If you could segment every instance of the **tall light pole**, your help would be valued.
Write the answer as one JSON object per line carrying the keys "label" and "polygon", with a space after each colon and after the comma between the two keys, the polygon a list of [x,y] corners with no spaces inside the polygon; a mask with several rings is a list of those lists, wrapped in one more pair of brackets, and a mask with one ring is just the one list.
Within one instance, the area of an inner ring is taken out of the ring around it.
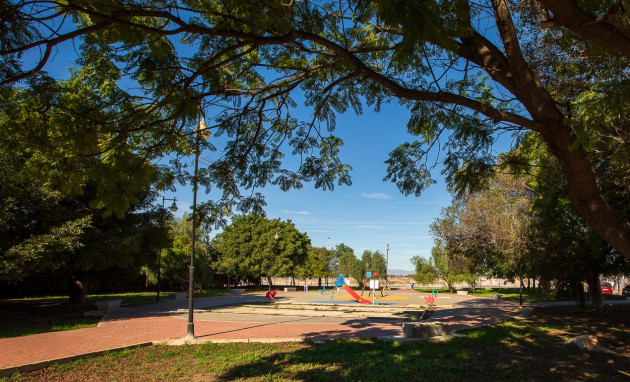
{"label": "tall light pole", "polygon": [[386,279],[386,287],[388,287],[388,253],[390,248],[388,243],[387,245],[386,248],[386,273],[385,271]]}
{"label": "tall light pole", "polygon": [[[158,263],[157,286],[157,291],[156,302],[160,302],[160,292],[161,270],[161,252],[162,248],[160,246],[158,253]],[[165,198],[164,196],[162,197],[163,201],[162,208],[164,211],[165,207],[165,202],[166,200],[171,201],[172,199],[173,203],[169,208],[170,212],[175,212],[179,209],[178,208],[176,204],[176,199],[175,197],[171,198]],[[164,224],[164,217],[162,220],[162,227]]]}
{"label": "tall light pole", "polygon": [[193,319],[194,305],[193,299],[194,291],[194,284],[193,280],[194,272],[195,244],[195,234],[197,222],[196,215],[196,203],[198,180],[198,165],[200,146],[200,140],[203,139],[205,140],[209,138],[210,134],[206,123],[202,115],[202,117],[195,133],[195,160],[193,180],[193,191],[192,234],[191,252],[189,272],[189,306],[187,332],[187,338],[194,338],[194,323]]}
{"label": "tall light pole", "polygon": [[276,250],[279,237],[278,233],[276,232],[274,236],[274,244],[271,251],[270,256],[269,271],[268,281],[269,291],[271,291],[272,285],[271,278],[272,278],[271,274],[272,264],[274,252]]}

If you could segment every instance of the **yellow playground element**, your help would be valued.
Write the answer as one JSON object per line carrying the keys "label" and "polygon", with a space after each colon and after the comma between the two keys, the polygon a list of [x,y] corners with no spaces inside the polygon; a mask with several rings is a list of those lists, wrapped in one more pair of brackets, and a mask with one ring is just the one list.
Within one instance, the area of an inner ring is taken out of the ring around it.
{"label": "yellow playground element", "polygon": [[[376,300],[405,300],[409,298],[409,296],[392,296],[378,297],[377,295]],[[354,297],[349,295],[341,295],[337,296],[337,295],[332,298],[335,300],[349,300],[354,299]],[[371,297],[366,297],[366,299],[371,299]]]}

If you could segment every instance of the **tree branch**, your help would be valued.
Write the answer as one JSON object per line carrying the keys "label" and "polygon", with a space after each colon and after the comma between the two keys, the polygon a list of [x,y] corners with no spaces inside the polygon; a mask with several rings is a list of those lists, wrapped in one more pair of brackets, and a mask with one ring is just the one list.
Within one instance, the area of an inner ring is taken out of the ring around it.
{"label": "tree branch", "polygon": [[625,55],[630,57],[630,26],[620,18],[618,6],[611,7],[609,11],[601,17],[597,17],[584,11],[574,0],[539,0],[537,1],[553,14],[553,18],[547,22],[562,26],[585,38],[596,42]]}

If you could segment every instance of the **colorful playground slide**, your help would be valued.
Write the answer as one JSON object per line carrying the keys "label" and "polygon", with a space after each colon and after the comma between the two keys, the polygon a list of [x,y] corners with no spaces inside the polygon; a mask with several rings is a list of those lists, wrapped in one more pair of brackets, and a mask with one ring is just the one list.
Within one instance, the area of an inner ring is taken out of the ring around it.
{"label": "colorful playground slide", "polygon": [[344,282],[344,275],[339,275],[334,285],[338,287],[343,287],[352,297],[356,299],[357,302],[362,303],[368,304],[372,302],[371,301],[363,298],[360,296],[353,290]]}
{"label": "colorful playground slide", "polygon": [[346,284],[344,282],[343,287],[353,298],[355,298],[358,302],[362,303],[369,304],[372,302],[369,300],[365,299],[361,297],[353,290]]}

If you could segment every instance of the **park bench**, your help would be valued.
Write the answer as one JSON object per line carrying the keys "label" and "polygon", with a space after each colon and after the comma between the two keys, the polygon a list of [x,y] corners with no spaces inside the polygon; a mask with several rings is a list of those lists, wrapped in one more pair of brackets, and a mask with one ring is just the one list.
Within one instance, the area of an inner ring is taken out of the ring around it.
{"label": "park bench", "polygon": [[284,287],[284,292],[295,292],[297,290],[296,287]]}
{"label": "park bench", "polygon": [[184,300],[187,298],[187,294],[185,293],[175,293],[170,295],[170,299],[175,300]]}
{"label": "park bench", "polygon": [[106,300],[96,301],[95,303],[99,311],[109,311],[119,309],[122,301],[121,299],[117,299],[115,300]]}
{"label": "park bench", "polygon": [[245,289],[239,288],[235,288],[237,289],[230,289],[230,293],[233,294],[243,294],[245,293]]}
{"label": "park bench", "polygon": [[448,325],[441,323],[428,323],[408,322],[404,322],[402,325],[403,333],[405,338],[420,338],[443,337],[448,335]]}
{"label": "park bench", "polygon": [[119,309],[122,301],[120,298],[115,300],[106,300],[96,301],[95,304],[98,310],[92,311],[88,311],[84,312],[84,317],[102,317],[109,312],[115,310]]}

